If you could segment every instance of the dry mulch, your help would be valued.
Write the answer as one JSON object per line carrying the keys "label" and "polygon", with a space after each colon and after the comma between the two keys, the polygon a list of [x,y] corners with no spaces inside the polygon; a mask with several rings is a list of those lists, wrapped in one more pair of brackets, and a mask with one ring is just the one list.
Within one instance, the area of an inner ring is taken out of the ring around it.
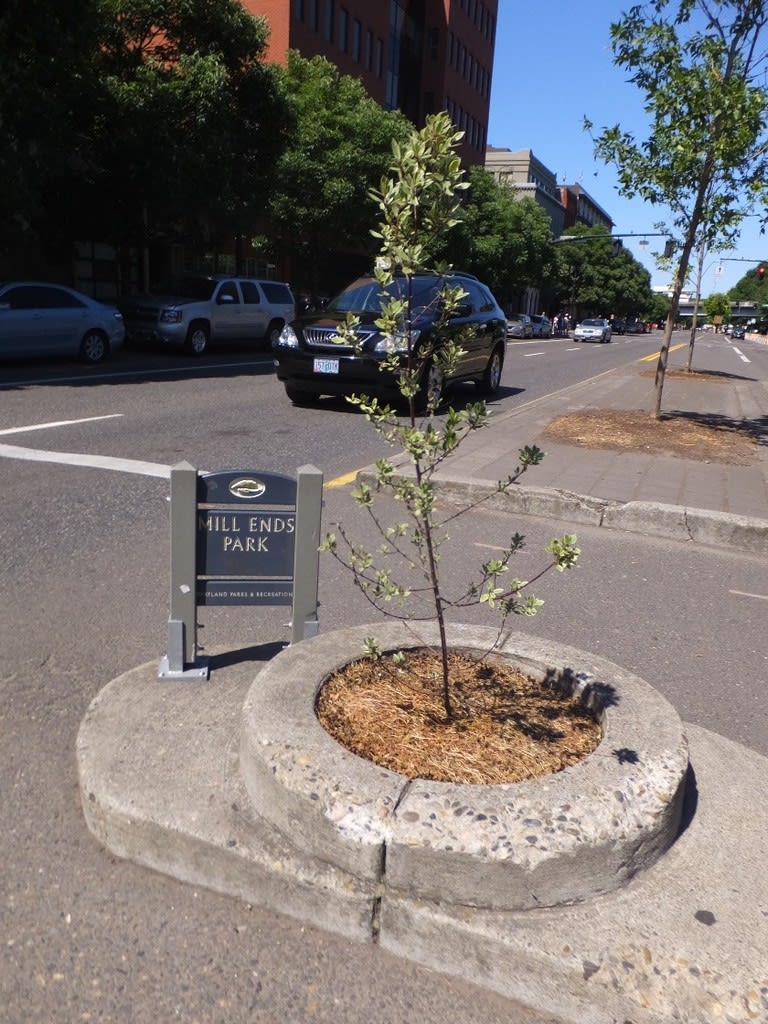
{"label": "dry mulch", "polygon": [[555,773],[582,760],[598,746],[603,733],[593,714],[575,698],[550,685],[536,682],[500,659],[479,659],[454,649],[449,656],[452,701],[454,705],[454,720],[447,721],[442,700],[442,672],[439,651],[426,649],[407,652],[405,668],[394,663],[391,655],[352,662],[327,680],[318,695],[317,712],[321,724],[337,741],[357,755],[407,777],[460,783],[491,784],[521,781]]}
{"label": "dry mulch", "polygon": [[[543,436],[552,440],[588,448],[604,448],[616,451],[640,451],[695,460],[747,465],[755,460],[758,440],[756,425],[748,421],[736,420],[717,414],[681,412],[662,412],[660,419],[654,419],[648,411],[605,409],[589,409],[558,416],[548,424]],[[667,368],[665,379],[686,382],[701,381],[717,385],[728,382],[733,376],[724,373]],[[647,371],[646,376],[653,377],[653,371]]]}

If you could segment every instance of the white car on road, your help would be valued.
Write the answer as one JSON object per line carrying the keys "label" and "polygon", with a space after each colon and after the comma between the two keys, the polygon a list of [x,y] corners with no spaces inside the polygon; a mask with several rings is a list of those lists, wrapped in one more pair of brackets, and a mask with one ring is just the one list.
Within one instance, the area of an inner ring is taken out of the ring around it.
{"label": "white car on road", "polygon": [[580,322],[576,327],[573,333],[574,340],[579,341],[594,341],[602,343],[611,342],[612,334],[609,320],[596,318],[594,319],[586,319]]}

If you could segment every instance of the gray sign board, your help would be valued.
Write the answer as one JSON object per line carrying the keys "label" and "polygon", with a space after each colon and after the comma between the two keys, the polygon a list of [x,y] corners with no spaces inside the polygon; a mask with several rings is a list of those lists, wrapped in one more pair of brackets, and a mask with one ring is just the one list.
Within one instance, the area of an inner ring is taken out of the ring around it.
{"label": "gray sign board", "polygon": [[322,480],[322,472],[312,466],[299,467],[296,478],[268,472],[248,470],[201,474],[189,463],[181,463],[171,469],[171,587],[167,653],[160,661],[159,679],[208,678],[207,661],[199,656],[197,641],[197,607],[207,605],[291,605],[292,643],[318,634],[317,606]]}

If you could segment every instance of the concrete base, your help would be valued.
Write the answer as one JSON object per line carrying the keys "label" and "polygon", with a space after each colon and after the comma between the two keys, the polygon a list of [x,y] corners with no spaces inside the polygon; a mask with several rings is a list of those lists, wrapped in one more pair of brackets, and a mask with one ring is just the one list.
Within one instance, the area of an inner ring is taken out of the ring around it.
{"label": "concrete base", "polygon": [[99,840],[115,854],[186,881],[291,915],[302,921],[362,941],[378,941],[394,953],[466,979],[576,1024],[651,1024],[768,1021],[768,875],[764,861],[768,835],[763,807],[768,761],[753,752],[696,727],[687,726],[691,762],[683,833],[658,862],[615,891],[576,904],[541,910],[504,911],[441,905],[389,891],[383,898],[379,887],[300,851],[253,812],[238,767],[243,705],[259,665],[259,652],[250,652],[250,659],[212,658],[211,682],[157,682],[155,661],[125,674],[106,686],[90,707],[78,734],[77,753],[83,807],[88,825]]}

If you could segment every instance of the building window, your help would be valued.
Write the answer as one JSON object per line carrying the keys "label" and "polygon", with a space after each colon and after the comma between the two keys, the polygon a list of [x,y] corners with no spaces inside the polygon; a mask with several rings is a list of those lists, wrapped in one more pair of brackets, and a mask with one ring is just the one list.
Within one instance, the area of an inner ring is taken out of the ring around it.
{"label": "building window", "polygon": [[377,37],[375,51],[375,73],[378,78],[382,78],[383,74],[384,57],[383,44],[383,40]]}
{"label": "building window", "polygon": [[304,0],[294,0],[293,5],[294,17],[298,20],[303,21],[305,12],[304,8],[305,6]]}
{"label": "building window", "polygon": [[327,42],[332,42],[334,38],[335,22],[335,0],[325,0],[325,10],[324,37]]}
{"label": "building window", "polygon": [[349,14],[347,10],[342,7],[339,12],[339,49],[346,54],[348,48]]}
{"label": "building window", "polygon": [[310,6],[310,23],[312,28],[315,32],[319,31],[319,0],[309,0]]}
{"label": "building window", "polygon": [[359,19],[355,19],[353,23],[352,42],[352,55],[355,62],[360,64],[361,56],[362,25]]}
{"label": "building window", "polygon": [[374,66],[374,35],[370,29],[366,29],[366,71],[371,71]]}

